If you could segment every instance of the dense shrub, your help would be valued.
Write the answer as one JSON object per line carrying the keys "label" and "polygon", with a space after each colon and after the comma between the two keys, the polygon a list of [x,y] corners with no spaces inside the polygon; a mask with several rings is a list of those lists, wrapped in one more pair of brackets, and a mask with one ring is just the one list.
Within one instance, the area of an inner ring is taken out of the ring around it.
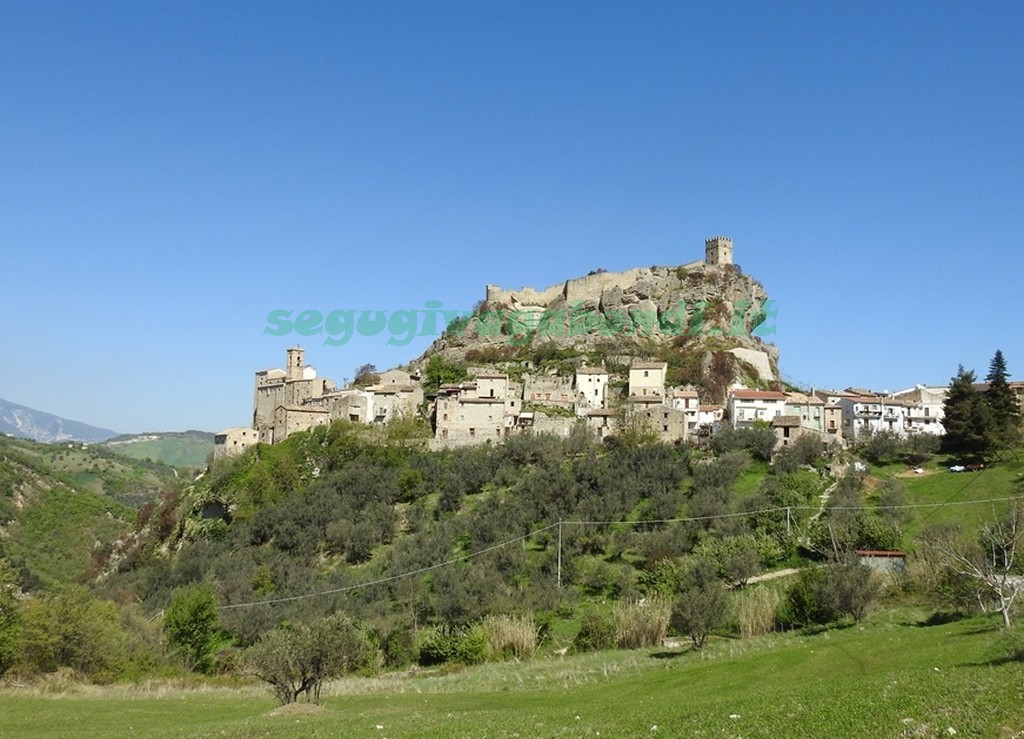
{"label": "dense shrub", "polygon": [[418,661],[420,665],[427,666],[449,663],[472,665],[485,662],[488,654],[488,633],[482,625],[477,624],[469,627],[436,626],[426,628],[421,632],[418,653]]}
{"label": "dense shrub", "polygon": [[204,584],[180,589],[176,591],[164,617],[164,628],[170,645],[182,658],[187,668],[202,673],[208,672],[212,666],[214,654],[219,636],[217,603],[211,584]]}
{"label": "dense shrub", "polygon": [[573,642],[573,650],[578,652],[599,651],[613,648],[616,644],[616,638],[617,634],[615,618],[612,614],[603,610],[591,609],[584,612],[581,618],[581,627]]}
{"label": "dense shrub", "polygon": [[94,680],[103,681],[114,679],[126,663],[125,637],[120,628],[119,615],[114,603],[97,599],[80,587],[25,599],[19,605],[19,621],[20,625],[15,670],[26,675],[53,672],[61,668],[69,668]]}
{"label": "dense shrub", "polygon": [[818,624],[827,624],[848,615],[858,621],[865,617],[880,591],[880,584],[869,567],[860,563],[853,557],[823,567],[811,568],[802,571],[789,590],[785,601],[779,611],[780,626],[789,627],[800,627]]}

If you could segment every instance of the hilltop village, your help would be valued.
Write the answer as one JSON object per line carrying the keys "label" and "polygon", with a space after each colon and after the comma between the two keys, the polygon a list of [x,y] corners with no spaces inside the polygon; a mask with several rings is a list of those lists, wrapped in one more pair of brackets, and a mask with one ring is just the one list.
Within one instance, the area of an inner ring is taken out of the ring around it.
{"label": "hilltop village", "polygon": [[[746,378],[735,377],[719,398],[702,398],[697,386],[672,386],[668,380],[668,363],[647,357],[628,357],[628,376],[620,379],[606,367],[588,365],[582,354],[571,375],[538,372],[527,361],[522,372],[511,373],[469,363],[466,381],[441,385],[427,394],[419,368],[393,369],[373,376],[373,383],[340,387],[306,364],[303,348],[288,348],[285,369],[266,369],[255,373],[252,426],[226,429],[215,436],[215,458],[238,453],[257,443],[276,444],[294,433],[342,419],[363,424],[385,424],[393,419],[420,414],[431,421],[434,448],[499,442],[510,435],[529,432],[566,436],[580,423],[603,440],[637,428],[663,441],[699,443],[725,424],[737,429],[766,423],[774,430],[781,448],[803,434],[813,434],[825,444],[856,444],[874,432],[941,435],[943,409],[947,388],[919,385],[894,393],[879,393],[864,389],[795,391],[777,380],[773,366],[777,356],[772,346],[743,337],[746,341],[728,351],[752,370]],[[543,290],[504,291],[488,285],[487,304],[513,307],[520,314],[539,316],[554,304],[590,305],[603,309],[613,301],[627,318],[662,315],[667,301],[656,302],[659,280],[700,285],[705,299],[717,300],[706,285],[732,286],[722,304],[727,316],[744,296],[765,301],[759,283],[741,277],[741,290],[721,279],[737,276],[731,238],[713,237],[705,241],[705,259],[675,268],[638,269],[623,273],[599,272]],[[442,337],[435,348],[451,351],[452,341]]]}

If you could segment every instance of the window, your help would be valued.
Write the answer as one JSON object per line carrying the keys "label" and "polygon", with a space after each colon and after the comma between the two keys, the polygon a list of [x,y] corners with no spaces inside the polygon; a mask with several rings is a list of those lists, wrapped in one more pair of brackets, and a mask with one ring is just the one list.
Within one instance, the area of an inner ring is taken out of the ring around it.
{"label": "window", "polygon": [[645,378],[649,376],[649,372],[648,370],[644,370],[643,373],[643,375]]}
{"label": "window", "polygon": [[472,437],[476,436],[475,435],[475,428],[471,427],[469,430],[469,435]]}

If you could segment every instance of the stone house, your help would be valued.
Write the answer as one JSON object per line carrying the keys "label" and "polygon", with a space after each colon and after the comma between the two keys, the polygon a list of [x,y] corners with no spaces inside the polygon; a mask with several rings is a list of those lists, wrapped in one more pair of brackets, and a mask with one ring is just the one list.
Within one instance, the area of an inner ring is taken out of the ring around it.
{"label": "stone house", "polygon": [[774,417],[771,421],[771,427],[777,439],[778,446],[786,447],[800,437],[806,435],[812,436],[822,444],[828,441],[827,434],[805,426],[801,418],[795,415],[783,415]]}
{"label": "stone house", "polygon": [[280,405],[275,409],[273,425],[270,430],[271,437],[268,443],[279,443],[295,432],[308,430],[316,426],[327,425],[331,422],[330,411],[326,408],[309,405],[295,406]]}
{"label": "stone house", "polygon": [[[318,378],[315,368],[305,365],[305,352],[302,348],[294,347],[287,350],[287,364],[285,370],[271,369],[256,372],[254,385],[253,420],[252,428],[257,431],[259,441],[265,443],[276,443],[273,429],[278,408],[282,406],[291,407],[299,407],[312,398],[318,398],[336,390],[334,383],[327,379]],[[281,436],[276,441],[284,440]]]}
{"label": "stone house", "polygon": [[515,428],[517,416],[522,407],[516,408],[516,398],[510,396],[507,375],[496,373],[481,373],[470,382],[441,386],[434,405],[435,442],[440,446],[466,445],[501,440]]}
{"label": "stone house", "polygon": [[607,437],[616,435],[619,430],[619,412],[609,409],[596,409],[591,411],[586,415],[585,420],[587,427],[592,430],[599,439],[603,439]]}
{"label": "stone house", "polygon": [[791,415],[799,418],[801,427],[821,433],[825,430],[824,417],[824,401],[813,395],[808,395],[798,392],[788,392],[785,404],[784,415]]}
{"label": "stone house", "polygon": [[214,435],[214,460],[225,457],[243,453],[244,451],[258,442],[258,435],[254,429],[238,427],[234,427],[222,431]]}
{"label": "stone house", "polygon": [[408,386],[414,384],[418,379],[418,374],[415,378],[411,373],[395,368],[397,369],[391,369],[379,374],[377,386],[389,386],[393,385],[402,386]]}
{"label": "stone house", "polygon": [[376,385],[368,388],[371,402],[371,415],[373,423],[386,423],[396,418],[410,416],[416,413],[424,398],[422,387],[418,384],[404,384],[390,383]]}
{"label": "stone house", "polygon": [[568,409],[575,408],[575,392],[572,378],[548,375],[538,375],[526,374],[523,379],[523,391],[522,400],[527,403],[551,405]]}

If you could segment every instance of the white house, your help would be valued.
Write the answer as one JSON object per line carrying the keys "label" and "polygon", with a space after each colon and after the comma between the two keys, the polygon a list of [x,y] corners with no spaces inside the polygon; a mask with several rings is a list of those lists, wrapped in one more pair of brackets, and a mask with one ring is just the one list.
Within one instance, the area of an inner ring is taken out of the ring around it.
{"label": "white house", "polygon": [[686,434],[691,435],[696,434],[699,427],[699,415],[700,409],[699,396],[696,391],[688,390],[675,390],[672,395],[672,407],[677,410],[681,411],[685,414]]}
{"label": "white house", "polygon": [[607,388],[609,376],[606,369],[591,367],[580,367],[575,374],[575,384],[577,415],[584,415],[588,409],[598,409],[606,407]]}
{"label": "white house", "polygon": [[948,393],[948,386],[927,386],[918,384],[911,388],[892,393],[893,399],[903,401],[906,405],[906,417],[907,431],[911,433],[924,433],[936,435],[941,435],[945,433],[943,424],[945,399]]}
{"label": "white house", "polygon": [[880,396],[845,396],[840,401],[843,420],[843,432],[846,439],[855,444],[861,442],[873,433],[885,431],[902,436],[906,435],[907,413],[907,405],[903,401]]}
{"label": "white house", "polygon": [[783,392],[742,389],[734,389],[728,397],[728,410],[730,422],[733,428],[747,428],[752,426],[755,421],[763,421],[769,423],[777,416],[785,415],[787,396]]}

